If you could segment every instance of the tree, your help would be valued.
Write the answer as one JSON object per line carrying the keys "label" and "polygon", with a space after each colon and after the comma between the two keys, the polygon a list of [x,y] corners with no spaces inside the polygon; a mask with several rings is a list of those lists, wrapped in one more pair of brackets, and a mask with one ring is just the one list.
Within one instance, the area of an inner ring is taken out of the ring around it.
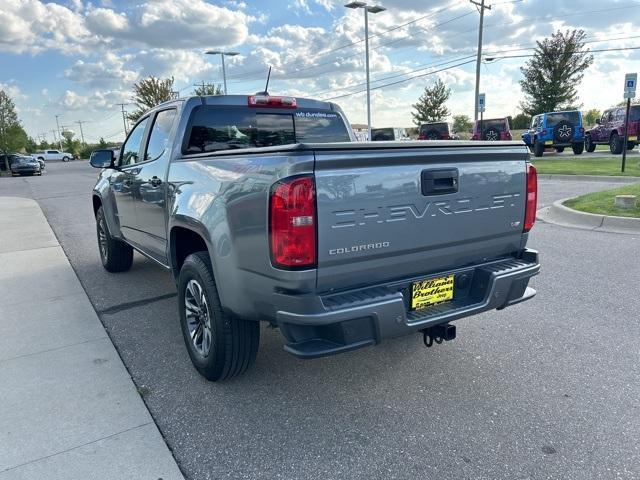
{"label": "tree", "polygon": [[63,142],[64,148],[67,152],[75,154],[78,153],[79,148],[80,144],[79,140],[74,140],[75,133],[68,130],[64,130],[61,134],[64,140]]}
{"label": "tree", "polygon": [[206,84],[203,82],[201,86],[197,86],[197,88],[193,91],[193,95],[201,96],[212,95],[222,95],[223,91],[221,85],[211,84]]}
{"label": "tree", "polygon": [[451,89],[446,87],[439,78],[432,87],[427,86],[416,104],[411,105],[415,110],[412,114],[414,124],[419,125],[423,123],[441,121],[451,113],[445,105],[451,94]]}
{"label": "tree", "polygon": [[25,146],[27,153],[31,153],[35,152],[38,148],[37,147],[37,143],[35,139],[29,136],[28,135],[27,141]]}
{"label": "tree", "polygon": [[134,84],[134,93],[133,100],[138,109],[134,112],[128,115],[129,119],[135,122],[148,110],[160,104],[173,98],[173,92],[172,90],[174,81],[173,77],[162,80],[153,76],[151,76],[142,80],[138,83]]}
{"label": "tree", "polygon": [[597,119],[599,119],[602,115],[600,110],[593,108],[595,109],[591,109],[584,113],[584,124],[590,126],[595,125]]}
{"label": "tree", "polygon": [[5,168],[8,172],[10,169],[8,155],[12,150],[16,150],[23,147],[26,143],[26,135],[19,122],[15,108],[15,105],[11,97],[2,90],[0,90],[0,150],[4,155]]}
{"label": "tree", "polygon": [[468,115],[453,115],[453,130],[456,132],[466,132],[470,131],[473,127],[473,123]]}
{"label": "tree", "polygon": [[559,30],[550,37],[538,42],[532,59],[520,68],[525,78],[519,82],[527,99],[521,103],[523,112],[531,116],[541,113],[567,109],[571,105],[576,105],[578,97],[577,89],[583,78],[584,72],[593,62],[593,57],[585,47],[584,41],[586,36],[585,31],[576,29],[563,32]]}
{"label": "tree", "polygon": [[523,113],[520,113],[510,119],[510,125],[512,129],[520,130],[529,128],[531,123],[531,116],[527,115]]}

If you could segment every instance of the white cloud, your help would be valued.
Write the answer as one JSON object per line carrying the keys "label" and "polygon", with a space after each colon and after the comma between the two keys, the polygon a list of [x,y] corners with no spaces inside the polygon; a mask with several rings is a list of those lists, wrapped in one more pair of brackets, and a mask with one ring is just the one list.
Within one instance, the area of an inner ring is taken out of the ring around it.
{"label": "white cloud", "polygon": [[67,90],[63,95],[60,100],[60,105],[65,108],[71,110],[77,110],[86,106],[89,101],[88,97],[77,94],[75,91]]}
{"label": "white cloud", "polygon": [[138,79],[138,71],[127,69],[126,65],[130,63],[132,56],[128,55],[119,56],[113,53],[109,52],[99,61],[94,63],[78,60],[75,64],[65,71],[65,77],[74,81],[79,84],[92,88],[109,88],[120,87],[124,85],[130,85]]}

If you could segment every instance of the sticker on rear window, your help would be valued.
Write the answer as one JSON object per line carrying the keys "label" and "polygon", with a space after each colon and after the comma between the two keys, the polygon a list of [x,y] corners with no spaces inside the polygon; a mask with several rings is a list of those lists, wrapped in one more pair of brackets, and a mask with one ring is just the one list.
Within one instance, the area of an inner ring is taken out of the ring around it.
{"label": "sticker on rear window", "polygon": [[295,115],[296,117],[315,118],[336,118],[339,116],[338,115],[334,113],[320,112],[296,112]]}

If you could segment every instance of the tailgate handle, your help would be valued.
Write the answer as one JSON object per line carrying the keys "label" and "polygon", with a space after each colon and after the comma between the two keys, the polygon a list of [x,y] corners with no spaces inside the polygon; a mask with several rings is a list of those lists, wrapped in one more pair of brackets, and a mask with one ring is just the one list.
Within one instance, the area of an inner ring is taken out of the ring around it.
{"label": "tailgate handle", "polygon": [[423,195],[438,195],[454,193],[458,192],[458,168],[449,168],[447,169],[435,169],[423,170],[421,173],[421,190]]}

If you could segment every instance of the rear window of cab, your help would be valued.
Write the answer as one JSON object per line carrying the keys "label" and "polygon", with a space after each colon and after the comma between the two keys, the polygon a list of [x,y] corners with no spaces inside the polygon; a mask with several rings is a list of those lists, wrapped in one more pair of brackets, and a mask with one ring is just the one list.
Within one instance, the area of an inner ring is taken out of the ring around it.
{"label": "rear window of cab", "polygon": [[298,143],[350,142],[350,138],[347,128],[341,116],[332,110],[302,109],[279,111],[242,107],[203,105],[195,108],[189,121],[182,150],[183,154],[203,153],[234,149],[275,146]]}

